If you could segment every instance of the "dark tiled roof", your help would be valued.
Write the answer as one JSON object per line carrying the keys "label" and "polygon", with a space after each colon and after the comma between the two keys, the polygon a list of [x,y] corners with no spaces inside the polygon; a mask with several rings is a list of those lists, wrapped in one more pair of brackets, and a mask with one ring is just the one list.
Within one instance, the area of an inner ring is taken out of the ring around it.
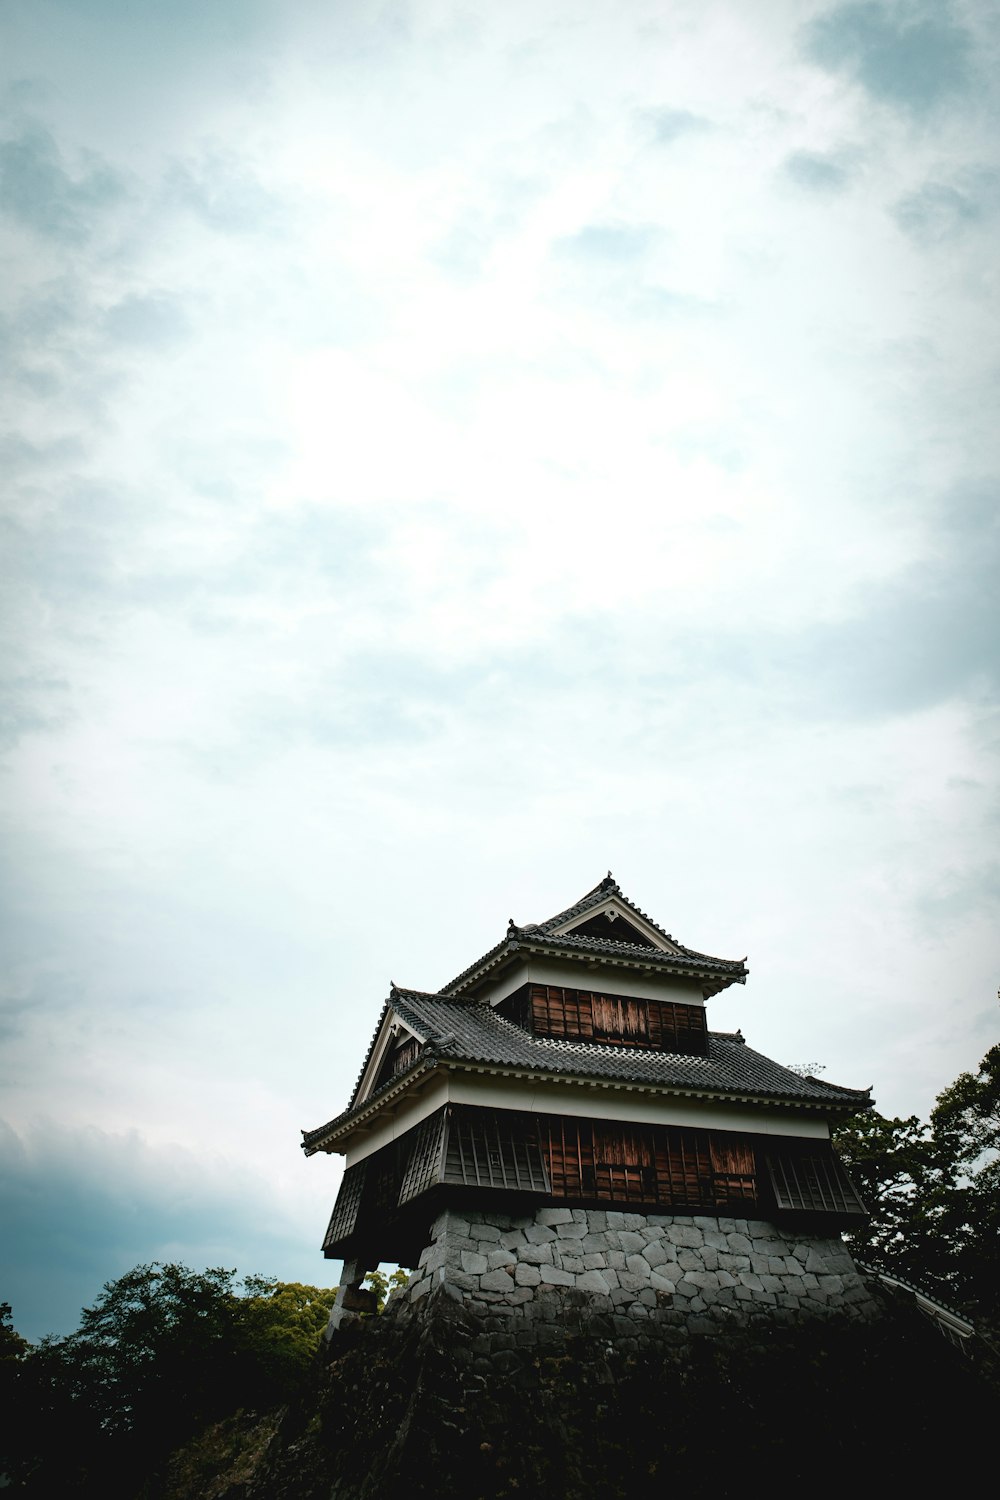
{"label": "dark tiled roof", "polygon": [[601,905],[609,896],[614,895],[626,907],[640,917],[677,951],[684,951],[669,934],[624,896],[620,888],[609,871],[603,880],[576,903],[542,923],[526,925],[521,931],[549,934],[573,918],[585,917],[588,912]]}
{"label": "dark tiled roof", "polygon": [[[436,1059],[509,1067],[515,1070],[660,1086],[665,1090],[748,1097],[765,1102],[799,1103],[838,1112],[869,1107],[869,1091],[848,1089],[799,1075],[746,1046],[739,1033],[709,1033],[709,1056],[703,1057],[594,1043],[536,1037],[485,1005],[417,991],[393,989],[388,1005],[425,1045],[411,1071],[428,1067]],[[317,1130],[303,1133],[305,1150],[317,1149],[328,1132],[347,1122],[355,1110],[351,1108]],[[386,1086],[399,1085],[399,1077]]]}
{"label": "dark tiled roof", "polygon": [[[505,939],[445,986],[442,993],[451,994],[461,991],[472,978],[506,952],[557,947],[572,953],[600,954],[610,959],[641,961],[644,966],[676,972],[694,972],[716,979],[712,989],[716,991],[733,982],[744,982],[746,977],[745,960],[728,960],[704,954],[681,944],[625,897],[609,872],[607,877],[573,905],[542,923],[518,926],[511,921]],[[557,929],[575,918],[585,919],[588,913],[603,904],[609,896],[614,896],[619,903],[653,928],[667,946],[662,950],[641,944],[574,934],[558,934]]]}

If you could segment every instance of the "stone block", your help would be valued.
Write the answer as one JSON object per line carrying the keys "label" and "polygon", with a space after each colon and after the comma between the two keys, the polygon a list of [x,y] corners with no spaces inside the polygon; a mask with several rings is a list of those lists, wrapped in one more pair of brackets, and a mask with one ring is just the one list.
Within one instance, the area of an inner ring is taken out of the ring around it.
{"label": "stone block", "polygon": [[714,1271],[718,1269],[719,1265],[719,1252],[714,1248],[706,1244],[701,1253],[704,1266],[708,1270]]}
{"label": "stone block", "polygon": [[489,1268],[486,1256],[476,1252],[467,1251],[461,1253],[460,1261],[462,1269],[465,1273],[472,1275],[480,1275],[486,1272]]}
{"label": "stone block", "polygon": [[761,1282],[765,1291],[778,1294],[784,1291],[784,1285],[782,1277],[770,1274],[765,1274],[761,1276]]}
{"label": "stone block", "polygon": [[409,1298],[411,1302],[416,1302],[430,1291],[433,1283],[430,1278],[425,1278],[413,1285],[409,1291]]}
{"label": "stone block", "polygon": [[487,1256],[488,1269],[492,1270],[513,1265],[516,1261],[516,1255],[510,1250],[499,1248],[489,1252]]}
{"label": "stone block", "polygon": [[540,1244],[553,1241],[556,1237],[554,1230],[546,1226],[532,1224],[523,1231],[526,1241],[531,1244]]}
{"label": "stone block", "polygon": [[642,1235],[635,1231],[623,1230],[618,1233],[618,1247],[627,1254],[641,1252],[645,1244]]}
{"label": "stone block", "polygon": [[514,1275],[515,1281],[519,1286],[530,1287],[538,1285],[540,1281],[540,1272],[538,1267],[521,1262],[515,1268]]}
{"label": "stone block", "polygon": [[515,1286],[515,1281],[508,1271],[499,1268],[489,1271],[480,1278],[480,1286],[482,1291],[499,1292],[508,1292],[513,1290]]}
{"label": "stone block", "polygon": [[663,1275],[658,1270],[653,1270],[650,1274],[650,1282],[651,1288],[655,1291],[672,1294],[678,1282],[671,1277]]}
{"label": "stone block", "polygon": [[828,1296],[836,1296],[842,1294],[844,1290],[844,1280],[840,1275],[828,1274],[823,1274],[819,1279],[820,1287],[826,1292]]}
{"label": "stone block", "polygon": [[588,1235],[587,1223],[574,1220],[568,1223],[559,1224],[556,1228],[557,1237],[560,1241],[565,1240],[571,1241],[581,1240]]}
{"label": "stone block", "polygon": [[728,1254],[719,1252],[719,1267],[732,1271],[749,1271],[751,1267],[751,1257],[747,1254]]}
{"label": "stone block", "polygon": [[718,1218],[714,1216],[695,1216],[692,1220],[692,1224],[703,1231],[717,1231],[719,1226]]}
{"label": "stone block", "polygon": [[562,1254],[559,1263],[561,1268],[575,1275],[584,1273],[586,1269],[582,1256],[578,1256]]}
{"label": "stone block", "polygon": [[601,1233],[605,1232],[608,1226],[607,1221],[607,1215],[606,1211],[593,1210],[587,1210],[586,1213],[588,1228],[591,1233]]}
{"label": "stone block", "polygon": [[750,1258],[751,1264],[751,1269],[757,1274],[769,1274],[769,1258],[758,1254],[752,1254]]}
{"label": "stone block", "polygon": [[475,1227],[471,1232],[472,1236],[482,1241],[486,1240],[498,1242],[503,1231],[497,1224],[482,1222]]}
{"label": "stone block", "polygon": [[703,1243],[703,1236],[701,1230],[692,1226],[677,1223],[668,1227],[666,1231],[666,1238],[676,1246],[683,1247],[691,1249],[701,1247]]}
{"label": "stone block", "polygon": [[787,1247],[784,1242],[773,1239],[759,1239],[755,1245],[755,1253],[769,1257],[775,1256],[780,1257],[786,1253]]}
{"label": "stone block", "polygon": [[553,1264],[552,1248],[550,1244],[529,1245],[522,1248],[518,1255],[519,1263],[538,1264]]}
{"label": "stone block", "polygon": [[626,1258],[624,1252],[619,1249],[616,1248],[608,1250],[607,1259],[609,1267],[618,1270],[624,1269],[626,1264]]}
{"label": "stone block", "polygon": [[547,1227],[567,1224],[573,1222],[573,1214],[571,1210],[565,1209],[544,1207],[537,1211],[536,1220],[538,1224]]}
{"label": "stone block", "polygon": [[650,1267],[654,1267],[666,1263],[668,1259],[667,1253],[660,1241],[654,1240],[645,1246],[642,1252],[642,1256]]}
{"label": "stone block", "polygon": [[751,1254],[751,1241],[746,1235],[737,1232],[729,1235],[727,1238],[727,1245],[728,1251],[732,1254],[747,1255]]}
{"label": "stone block", "polygon": [[544,1285],[575,1286],[575,1275],[554,1266],[540,1266],[540,1281]]}
{"label": "stone block", "polygon": [[513,1306],[526,1303],[532,1300],[534,1295],[533,1289],[529,1286],[525,1285],[518,1285],[513,1293],[510,1294],[509,1303]]}
{"label": "stone block", "polygon": [[738,1284],[737,1278],[730,1272],[724,1269],[721,1269],[716,1272],[720,1288],[731,1288]]}
{"label": "stone block", "polygon": [[454,1269],[448,1269],[447,1274],[447,1284],[467,1293],[479,1292],[479,1276],[475,1274],[470,1274]]}
{"label": "stone block", "polygon": [[511,1250],[518,1249],[526,1243],[526,1237],[522,1230],[518,1229],[514,1229],[503,1233],[500,1238],[500,1244],[504,1249]]}
{"label": "stone block", "polygon": [[607,1225],[608,1229],[621,1230],[624,1226],[624,1214],[617,1211],[607,1211],[606,1214]]}
{"label": "stone block", "polygon": [[763,1284],[759,1276],[752,1272],[744,1272],[740,1277],[741,1284],[755,1292],[759,1293],[763,1291]]}
{"label": "stone block", "polygon": [[619,1272],[611,1267],[602,1270],[602,1274],[611,1288],[616,1288],[620,1285],[619,1280]]}
{"label": "stone block", "polygon": [[709,1271],[694,1271],[685,1273],[683,1282],[688,1283],[698,1288],[702,1291],[714,1291],[718,1289],[718,1278],[717,1273]]}
{"label": "stone block", "polygon": [[779,1276],[787,1273],[786,1259],[784,1256],[768,1256],[768,1270],[770,1274]]}
{"label": "stone block", "polygon": [[730,1243],[730,1237],[716,1229],[704,1231],[704,1242],[706,1246],[718,1252],[728,1251]]}
{"label": "stone block", "polygon": [[693,1249],[681,1249],[677,1255],[677,1263],[684,1271],[693,1271],[702,1269],[704,1263],[701,1253]]}
{"label": "stone block", "polygon": [[649,1269],[647,1265],[645,1275],[638,1275],[629,1271],[618,1272],[618,1278],[620,1288],[633,1294],[650,1284]]}
{"label": "stone block", "polygon": [[746,1224],[746,1233],[752,1240],[770,1239],[774,1237],[774,1228],[768,1221],[748,1220]]}
{"label": "stone block", "polygon": [[468,1237],[469,1227],[469,1215],[461,1213],[455,1210],[446,1210],[435,1219],[431,1227],[430,1233],[432,1240],[443,1236],[449,1233],[459,1237]]}
{"label": "stone block", "polygon": [[449,1256],[447,1245],[435,1244],[428,1247],[421,1253],[419,1265],[422,1270],[429,1273],[438,1269],[448,1264]]}
{"label": "stone block", "polygon": [[597,1269],[588,1269],[576,1277],[576,1285],[579,1290],[605,1295],[609,1295],[612,1289],[611,1285],[604,1275]]}
{"label": "stone block", "polygon": [[642,1282],[648,1282],[650,1271],[649,1263],[642,1254],[630,1254],[626,1256],[627,1270],[632,1274],[639,1277]]}

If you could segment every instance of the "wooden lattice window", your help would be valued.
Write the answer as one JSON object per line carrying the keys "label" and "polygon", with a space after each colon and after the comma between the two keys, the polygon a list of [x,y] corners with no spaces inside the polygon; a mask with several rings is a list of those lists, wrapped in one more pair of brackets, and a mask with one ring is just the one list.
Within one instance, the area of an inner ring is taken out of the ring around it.
{"label": "wooden lattice window", "polygon": [[557,986],[531,985],[532,1028],[536,1034],[558,1038],[575,1038],[592,1040],[594,1036],[593,998],[589,993]]}
{"label": "wooden lattice window", "polygon": [[788,1212],[832,1214],[866,1218],[867,1213],[846,1172],[832,1152],[805,1153],[785,1150],[770,1152],[767,1156],[767,1167],[778,1210]]}
{"label": "wooden lattice window", "polygon": [[442,1108],[422,1122],[416,1129],[405,1136],[401,1144],[409,1144],[411,1134],[413,1139],[409,1149],[398,1197],[400,1207],[439,1182],[442,1177],[442,1156],[444,1143],[446,1111]]}
{"label": "wooden lattice window", "polygon": [[324,1237],[323,1248],[325,1252],[332,1246],[346,1239],[354,1230],[357,1224],[366,1181],[368,1163],[367,1159],[345,1170],[336,1202]]}
{"label": "wooden lattice window", "polygon": [[714,1194],[711,1190],[711,1159],[706,1132],[674,1127],[660,1127],[656,1132],[656,1170],[657,1200],[660,1204],[674,1208],[686,1207],[708,1207],[714,1205]]}
{"label": "wooden lattice window", "polygon": [[744,1202],[753,1204],[757,1198],[756,1163],[754,1151],[748,1139],[736,1135],[712,1133],[709,1144],[711,1157],[713,1185],[716,1202],[720,1205]]}
{"label": "wooden lattice window", "polygon": [[449,1111],[443,1180],[450,1184],[549,1193],[549,1182],[542,1156],[535,1117],[512,1111],[496,1111],[474,1108],[457,1108]]}
{"label": "wooden lattice window", "polygon": [[649,1127],[629,1126],[610,1126],[604,1122],[596,1122],[593,1131],[594,1170],[594,1187],[598,1198],[628,1202],[647,1202],[656,1201],[654,1132]]}
{"label": "wooden lattice window", "polygon": [[708,1045],[706,1012],[703,1006],[651,1000],[648,1004],[650,1045],[660,1050],[691,1055],[707,1055]]}

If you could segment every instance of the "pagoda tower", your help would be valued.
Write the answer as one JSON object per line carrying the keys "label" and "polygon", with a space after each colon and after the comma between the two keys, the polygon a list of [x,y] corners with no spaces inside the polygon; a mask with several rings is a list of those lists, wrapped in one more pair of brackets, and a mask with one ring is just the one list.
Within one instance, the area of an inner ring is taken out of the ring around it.
{"label": "pagoda tower", "polygon": [[482,1313],[557,1317],[567,1292],[615,1318],[708,1329],[755,1319],[869,1315],[870,1296],[839,1234],[867,1216],[830,1142],[831,1124],[871,1106],[870,1093],[799,1075],[748,1047],[741,1034],[709,1031],[705,1002],[748,975],[744,960],[713,957],[682,945],[626,898],[610,874],[581,899],[541,924],[510,925],[500,942],[437,993],[391,987],[348,1108],[324,1125],[302,1133],[305,1153],[342,1153],[347,1165],[323,1244],[324,1255],[345,1261],[332,1327],[367,1304],[360,1282],[379,1262],[397,1262],[414,1272],[396,1307],[412,1308],[430,1293],[443,1292]]}

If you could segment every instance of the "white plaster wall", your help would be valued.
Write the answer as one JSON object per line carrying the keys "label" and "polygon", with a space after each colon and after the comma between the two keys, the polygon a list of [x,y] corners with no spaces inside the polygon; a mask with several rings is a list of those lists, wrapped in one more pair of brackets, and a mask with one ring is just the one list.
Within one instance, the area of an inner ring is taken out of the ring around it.
{"label": "white plaster wall", "polygon": [[357,1130],[344,1144],[345,1164],[348,1168],[358,1163],[413,1128],[449,1101],[449,1080],[447,1076],[432,1076],[432,1081],[418,1094],[412,1091],[401,1096],[398,1106],[390,1113],[387,1107],[376,1116],[371,1129],[365,1131]]}
{"label": "white plaster wall", "polygon": [[590,959],[579,963],[530,955],[516,961],[487,989],[481,992],[479,999],[494,1006],[525,983],[532,982],[647,999],[658,999],[673,1003],[704,1006],[700,981],[655,973],[646,976],[641,970],[605,964],[592,965]]}
{"label": "white plaster wall", "polygon": [[571,1082],[536,1082],[515,1077],[455,1070],[449,1074],[448,1098],[453,1103],[628,1121],[634,1123],[675,1125],[776,1135],[829,1139],[829,1128],[825,1119],[793,1107],[783,1109],[669,1096],[654,1090],[645,1091]]}

